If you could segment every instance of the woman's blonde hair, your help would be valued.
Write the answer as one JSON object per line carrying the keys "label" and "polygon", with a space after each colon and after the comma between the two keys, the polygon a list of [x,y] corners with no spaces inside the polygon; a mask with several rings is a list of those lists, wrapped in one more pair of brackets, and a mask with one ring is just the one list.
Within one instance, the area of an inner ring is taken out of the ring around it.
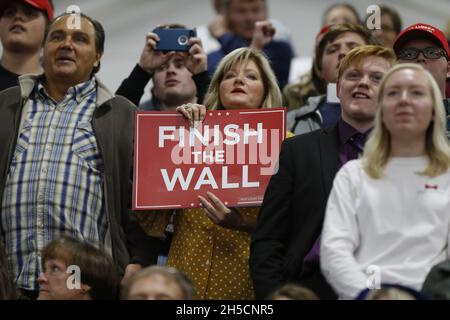
{"label": "woman's blonde hair", "polygon": [[262,52],[254,50],[250,48],[240,48],[231,52],[224,57],[219,64],[213,76],[205,98],[205,105],[209,110],[219,109],[223,109],[220,97],[220,85],[225,75],[230,69],[236,65],[244,65],[251,61],[253,61],[257,66],[261,74],[264,86],[264,96],[261,107],[264,108],[282,107],[282,97],[276,78],[268,60]]}
{"label": "woman's blonde hair", "polygon": [[433,107],[433,117],[426,133],[426,154],[429,160],[428,168],[418,174],[434,177],[446,172],[450,165],[450,148],[446,136],[445,112],[442,95],[438,86],[432,75],[419,64],[409,63],[405,63],[396,65],[385,74],[380,85],[377,104],[377,112],[375,120],[375,127],[370,137],[365,146],[363,156],[363,165],[364,169],[369,176],[375,179],[381,178],[385,167],[391,155],[391,139],[390,134],[383,121],[383,99],[386,83],[390,76],[400,70],[407,69],[411,69],[424,73],[428,81],[432,93]]}

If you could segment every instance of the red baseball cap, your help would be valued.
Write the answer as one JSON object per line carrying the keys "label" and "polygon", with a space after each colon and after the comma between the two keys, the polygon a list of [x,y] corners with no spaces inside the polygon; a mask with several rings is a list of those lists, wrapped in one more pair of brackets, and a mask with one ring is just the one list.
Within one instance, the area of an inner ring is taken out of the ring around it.
{"label": "red baseball cap", "polygon": [[328,25],[326,26],[324,26],[319,32],[316,36],[316,42],[317,40],[317,39],[326,33],[330,30],[330,26]]}
{"label": "red baseball cap", "polygon": [[431,25],[426,24],[422,23],[418,23],[408,27],[400,32],[395,41],[393,48],[396,53],[401,49],[406,42],[413,39],[422,38],[426,38],[434,42],[444,49],[446,53],[448,58],[450,58],[450,51],[448,43],[445,34],[439,29]]}
{"label": "red baseball cap", "polygon": [[21,1],[26,3],[35,8],[44,12],[49,20],[52,20],[53,18],[54,13],[50,0],[2,0],[2,4],[0,6],[0,16],[2,15],[4,10],[12,3],[17,1]]}

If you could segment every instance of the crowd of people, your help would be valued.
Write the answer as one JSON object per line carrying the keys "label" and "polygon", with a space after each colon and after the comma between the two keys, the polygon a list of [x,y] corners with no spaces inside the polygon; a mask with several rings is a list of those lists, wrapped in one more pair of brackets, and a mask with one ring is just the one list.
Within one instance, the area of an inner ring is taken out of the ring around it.
{"label": "crowd of people", "polygon": [[[450,68],[450,47],[443,30],[422,21],[403,28],[400,13],[388,6],[380,5],[381,29],[368,29],[369,17],[361,18],[356,9],[347,3],[331,5],[323,14],[321,30],[317,30],[310,69],[291,83],[295,56],[289,32],[280,21],[269,19],[267,0],[212,0],[217,16],[190,39],[188,51],[158,51],[159,35],[152,32],[142,37],[145,41],[139,60],[114,93],[97,77],[105,45],[105,31],[100,21],[82,13],[56,12],[51,0],[11,0],[0,3],[0,38],[3,49],[0,64],[0,299],[66,300],[163,299],[185,300],[202,299],[277,299],[284,300],[355,299],[385,300],[450,299],[450,226],[450,101],[447,97]],[[287,107],[287,137],[282,143],[277,172],[270,178],[261,207],[228,207],[218,192],[198,196],[201,208],[136,211],[130,210],[133,163],[134,115],[136,110],[178,111],[192,127],[204,120],[207,110],[257,109]],[[177,21],[158,26],[164,29],[186,28]],[[142,101],[145,87],[151,81],[152,85],[150,101]],[[80,25],[70,22],[75,14]]]}

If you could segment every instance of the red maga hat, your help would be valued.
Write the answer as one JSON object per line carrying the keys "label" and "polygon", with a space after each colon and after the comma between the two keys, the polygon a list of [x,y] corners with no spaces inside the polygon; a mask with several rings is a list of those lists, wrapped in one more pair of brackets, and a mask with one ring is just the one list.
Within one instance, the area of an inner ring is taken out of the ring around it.
{"label": "red maga hat", "polygon": [[407,41],[419,38],[427,38],[434,42],[438,44],[444,49],[446,53],[448,58],[450,58],[450,51],[448,43],[445,34],[439,29],[431,25],[426,24],[422,23],[418,23],[408,27],[400,32],[395,41],[393,48],[396,53],[400,50]]}
{"label": "red maga hat", "polygon": [[54,13],[50,0],[2,0],[2,4],[0,6],[0,15],[2,15],[4,10],[12,3],[16,1],[22,1],[28,4],[34,8],[35,8],[44,12],[49,20],[53,20]]}

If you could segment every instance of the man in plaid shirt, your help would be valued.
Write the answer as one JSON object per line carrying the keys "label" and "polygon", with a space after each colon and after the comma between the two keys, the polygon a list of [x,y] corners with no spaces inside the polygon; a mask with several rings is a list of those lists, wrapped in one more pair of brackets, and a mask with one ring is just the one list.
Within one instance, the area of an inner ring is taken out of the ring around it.
{"label": "man in plaid shirt", "polygon": [[5,249],[9,265],[17,285],[25,295],[34,298],[38,292],[37,278],[41,272],[41,250],[52,239],[66,235],[86,241],[110,253],[122,272],[128,277],[144,265],[154,262],[153,239],[146,237],[128,210],[130,199],[130,181],[132,165],[134,106],[126,99],[113,96],[94,75],[99,70],[104,44],[104,31],[100,23],[82,14],[64,14],[52,21],[46,35],[44,47],[44,75],[25,75],[19,78],[19,86],[5,90],[0,95],[0,237]]}

